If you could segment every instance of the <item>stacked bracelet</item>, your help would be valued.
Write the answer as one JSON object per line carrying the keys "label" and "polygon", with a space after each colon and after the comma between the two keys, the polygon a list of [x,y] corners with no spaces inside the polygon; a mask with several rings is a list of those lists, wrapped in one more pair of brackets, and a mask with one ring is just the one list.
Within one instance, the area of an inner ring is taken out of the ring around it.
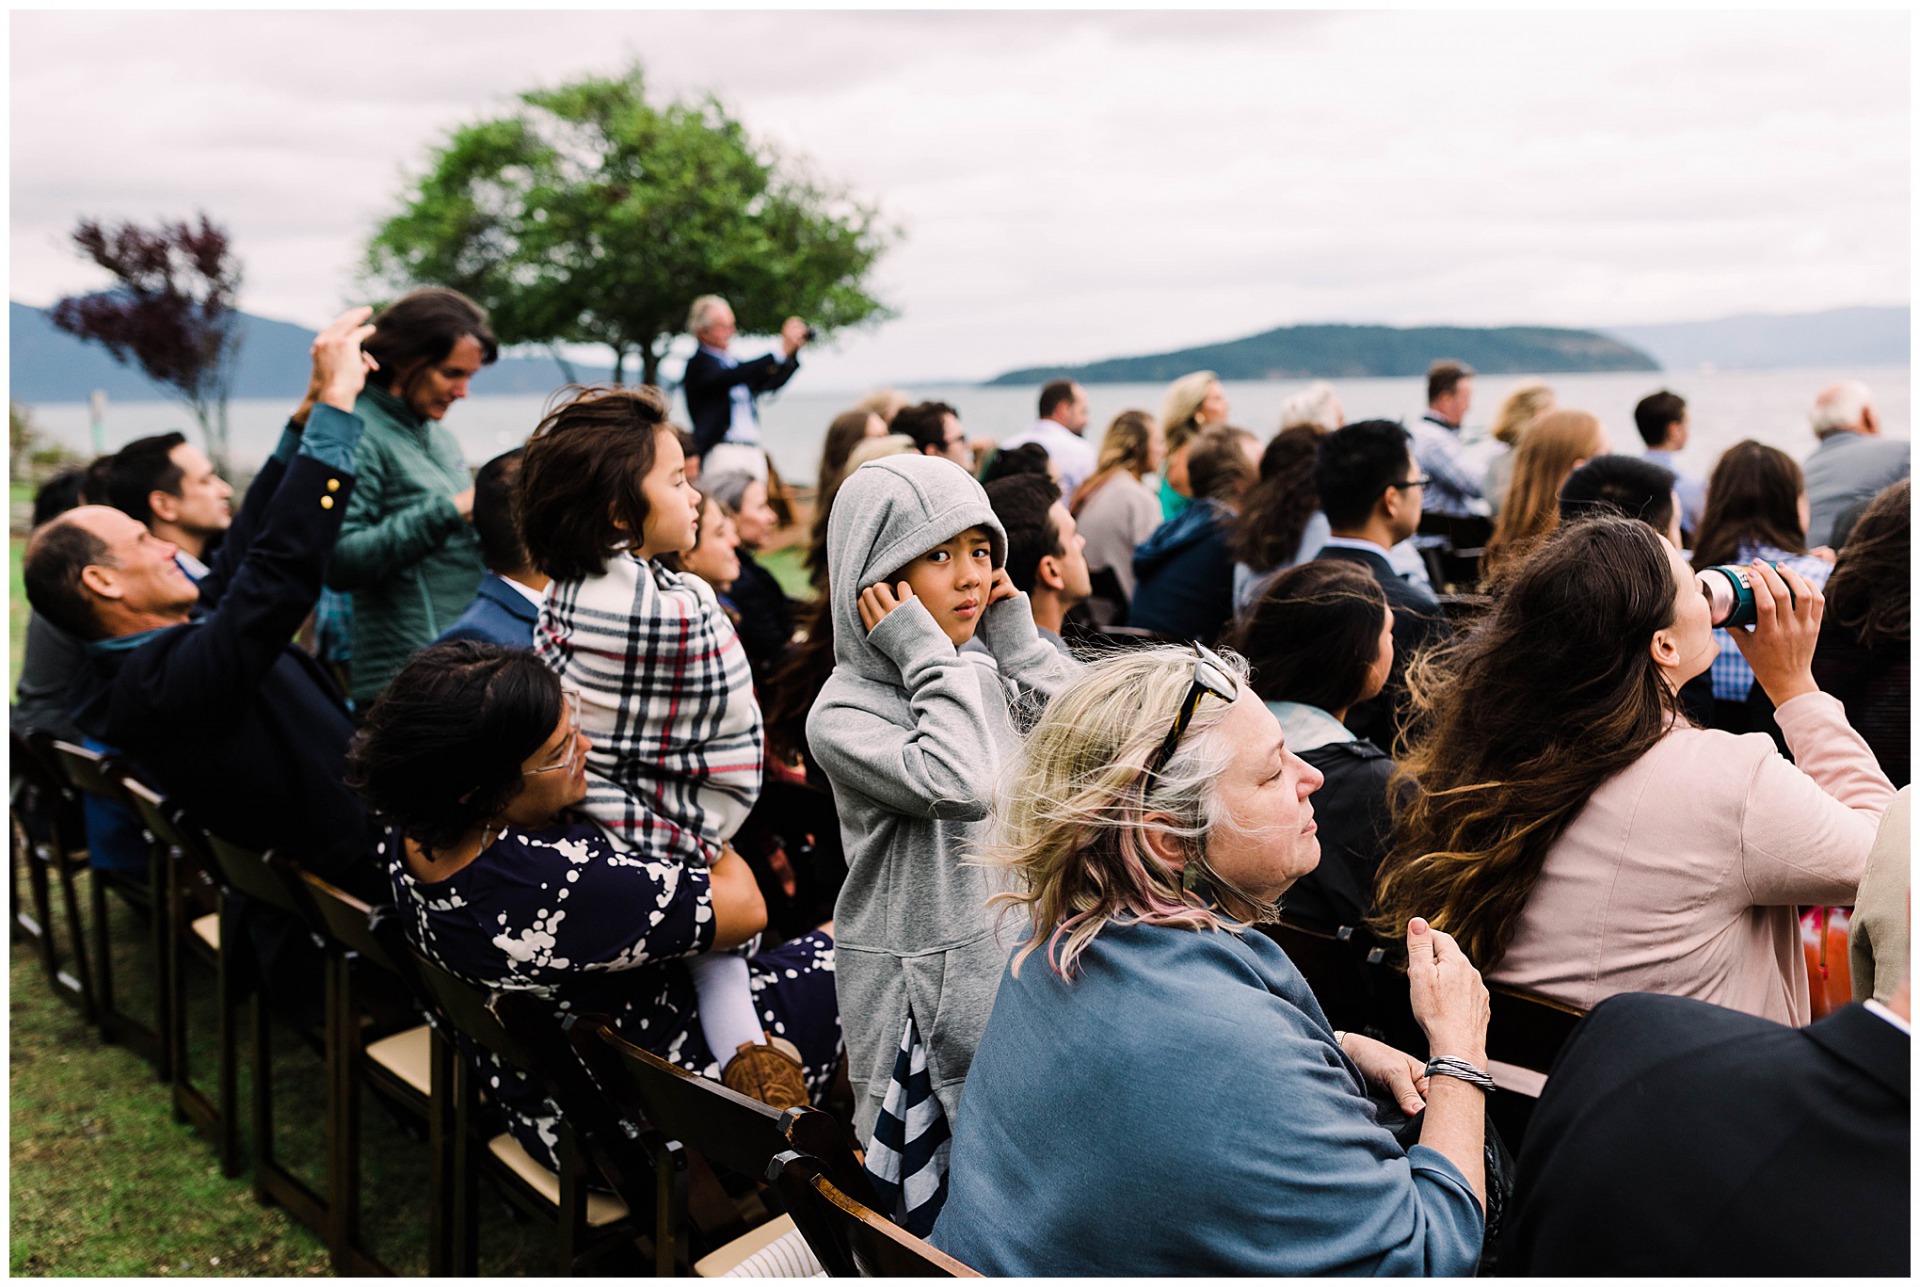
{"label": "stacked bracelet", "polygon": [[1425,1070],[1427,1076],[1442,1075],[1462,1080],[1486,1093],[1490,1094],[1497,1090],[1494,1081],[1489,1073],[1460,1058],[1448,1056],[1432,1058],[1427,1064]]}

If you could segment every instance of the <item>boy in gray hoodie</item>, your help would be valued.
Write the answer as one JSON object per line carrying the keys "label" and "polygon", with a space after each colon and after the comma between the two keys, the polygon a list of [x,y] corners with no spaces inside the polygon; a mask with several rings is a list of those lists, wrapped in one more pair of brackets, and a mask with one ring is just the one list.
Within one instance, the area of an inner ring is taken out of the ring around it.
{"label": "boy in gray hoodie", "polygon": [[[980,485],[962,468],[942,457],[900,456],[870,462],[848,476],[831,512],[827,542],[830,606],[836,666],[807,719],[808,744],[833,785],[849,871],[835,907],[836,980],[860,1138],[870,1140],[909,1021],[923,1050],[931,1087],[949,1123],[956,1121],[962,1086],[992,1005],[1007,950],[991,932],[985,901],[992,890],[986,870],[964,863],[987,816],[1000,766],[1019,743],[1011,706],[1015,694],[1047,700],[1076,675],[1079,665],[1040,638],[1025,594],[1015,590],[1004,571],[1006,537]],[[992,657],[958,652],[977,633]]]}

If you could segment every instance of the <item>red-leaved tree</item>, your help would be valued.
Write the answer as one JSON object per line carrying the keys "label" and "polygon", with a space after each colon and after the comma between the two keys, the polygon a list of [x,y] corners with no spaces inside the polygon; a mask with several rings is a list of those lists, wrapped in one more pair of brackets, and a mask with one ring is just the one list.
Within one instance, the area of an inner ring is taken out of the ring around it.
{"label": "red-leaved tree", "polygon": [[136,365],[151,379],[172,391],[187,406],[203,431],[209,456],[223,472],[228,466],[227,402],[241,337],[234,303],[243,276],[227,232],[201,213],[196,223],[166,221],[151,229],[128,222],[112,227],[93,219],[82,219],[72,237],[80,252],[113,275],[118,284],[107,290],[59,299],[49,313],[57,329],[104,346],[121,364]]}

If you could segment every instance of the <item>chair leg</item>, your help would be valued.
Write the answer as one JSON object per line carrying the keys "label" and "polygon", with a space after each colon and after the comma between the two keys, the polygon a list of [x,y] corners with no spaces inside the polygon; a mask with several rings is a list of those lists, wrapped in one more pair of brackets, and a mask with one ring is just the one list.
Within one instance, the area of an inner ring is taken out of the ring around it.
{"label": "chair leg", "polygon": [[172,992],[168,982],[171,974],[168,887],[170,865],[164,853],[154,853],[150,859],[149,880],[150,936],[149,947],[153,955],[156,977],[155,1026],[153,1036],[154,1062],[156,1079],[164,1083],[172,1082]]}
{"label": "chair leg", "polygon": [[452,1098],[455,1092],[452,1043],[436,1029],[430,1036],[429,1145],[430,1186],[429,1277],[444,1277],[453,1274],[455,1210],[464,1197],[460,1175],[454,1169]]}
{"label": "chair leg", "polygon": [[559,1146],[555,1159],[558,1165],[559,1193],[556,1215],[556,1273],[561,1276],[574,1276],[585,1220],[585,1186],[581,1177],[582,1162],[576,1134],[563,1120],[559,1127]]}
{"label": "chair leg", "polygon": [[[275,1196],[267,1180],[273,1164],[272,1105],[271,1020],[263,988],[255,986],[248,1001],[251,1055],[250,1108],[252,1179],[254,1197],[263,1205],[275,1205]],[[227,947],[223,939],[223,954]]]}
{"label": "chair leg", "polygon": [[242,1001],[239,968],[234,961],[238,934],[237,919],[223,898],[220,910],[221,947],[218,964],[219,1024],[218,1108],[220,1137],[219,1145],[222,1173],[230,1178],[239,1176],[242,1169],[239,1134],[237,1073],[238,1057],[238,1011]]}
{"label": "chair leg", "polygon": [[89,873],[89,899],[96,972],[95,997],[101,1040],[110,1044],[119,1040],[122,1034],[114,999],[112,943],[108,921],[109,913],[107,893],[102,873],[96,868]]}
{"label": "chair leg", "polygon": [[453,1057],[454,1109],[454,1126],[451,1143],[451,1169],[457,1185],[452,1222],[453,1261],[452,1272],[459,1276],[474,1276],[477,1272],[478,1242],[478,1186],[476,1182],[475,1131],[472,1108],[477,1089],[468,1061],[456,1052]]}
{"label": "chair leg", "polygon": [[85,924],[80,911],[79,897],[75,887],[72,866],[57,849],[51,855],[59,864],[58,871],[71,942],[74,964],[73,975],[56,974],[55,983],[77,997],[83,1014],[89,1023],[97,1023],[102,1012],[98,997],[94,994],[93,977],[88,959]]}

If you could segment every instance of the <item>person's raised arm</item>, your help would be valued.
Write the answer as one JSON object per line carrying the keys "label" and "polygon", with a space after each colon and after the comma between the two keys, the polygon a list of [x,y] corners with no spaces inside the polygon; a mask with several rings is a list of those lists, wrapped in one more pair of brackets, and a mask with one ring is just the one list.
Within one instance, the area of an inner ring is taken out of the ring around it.
{"label": "person's raised arm", "polygon": [[352,464],[362,425],[351,410],[370,364],[360,345],[373,328],[364,325],[366,310],[356,308],[321,332],[312,349],[318,398],[283,478],[271,495],[256,498],[262,506],[258,530],[239,553],[213,612],[167,654],[168,681],[154,690],[186,703],[195,718],[217,718],[224,704],[245,704],[313,607],[353,484]]}
{"label": "person's raised arm", "polygon": [[[1488,989],[1453,939],[1416,916],[1410,920],[1407,932],[1409,983],[1413,1013],[1428,1038],[1432,1056],[1462,1059],[1483,1072],[1488,1068],[1484,1042],[1490,1013]],[[1429,1077],[1420,1143],[1438,1152],[1457,1167],[1485,1208],[1486,1192],[1484,1164],[1485,1093],[1462,1079],[1443,1075]]]}

